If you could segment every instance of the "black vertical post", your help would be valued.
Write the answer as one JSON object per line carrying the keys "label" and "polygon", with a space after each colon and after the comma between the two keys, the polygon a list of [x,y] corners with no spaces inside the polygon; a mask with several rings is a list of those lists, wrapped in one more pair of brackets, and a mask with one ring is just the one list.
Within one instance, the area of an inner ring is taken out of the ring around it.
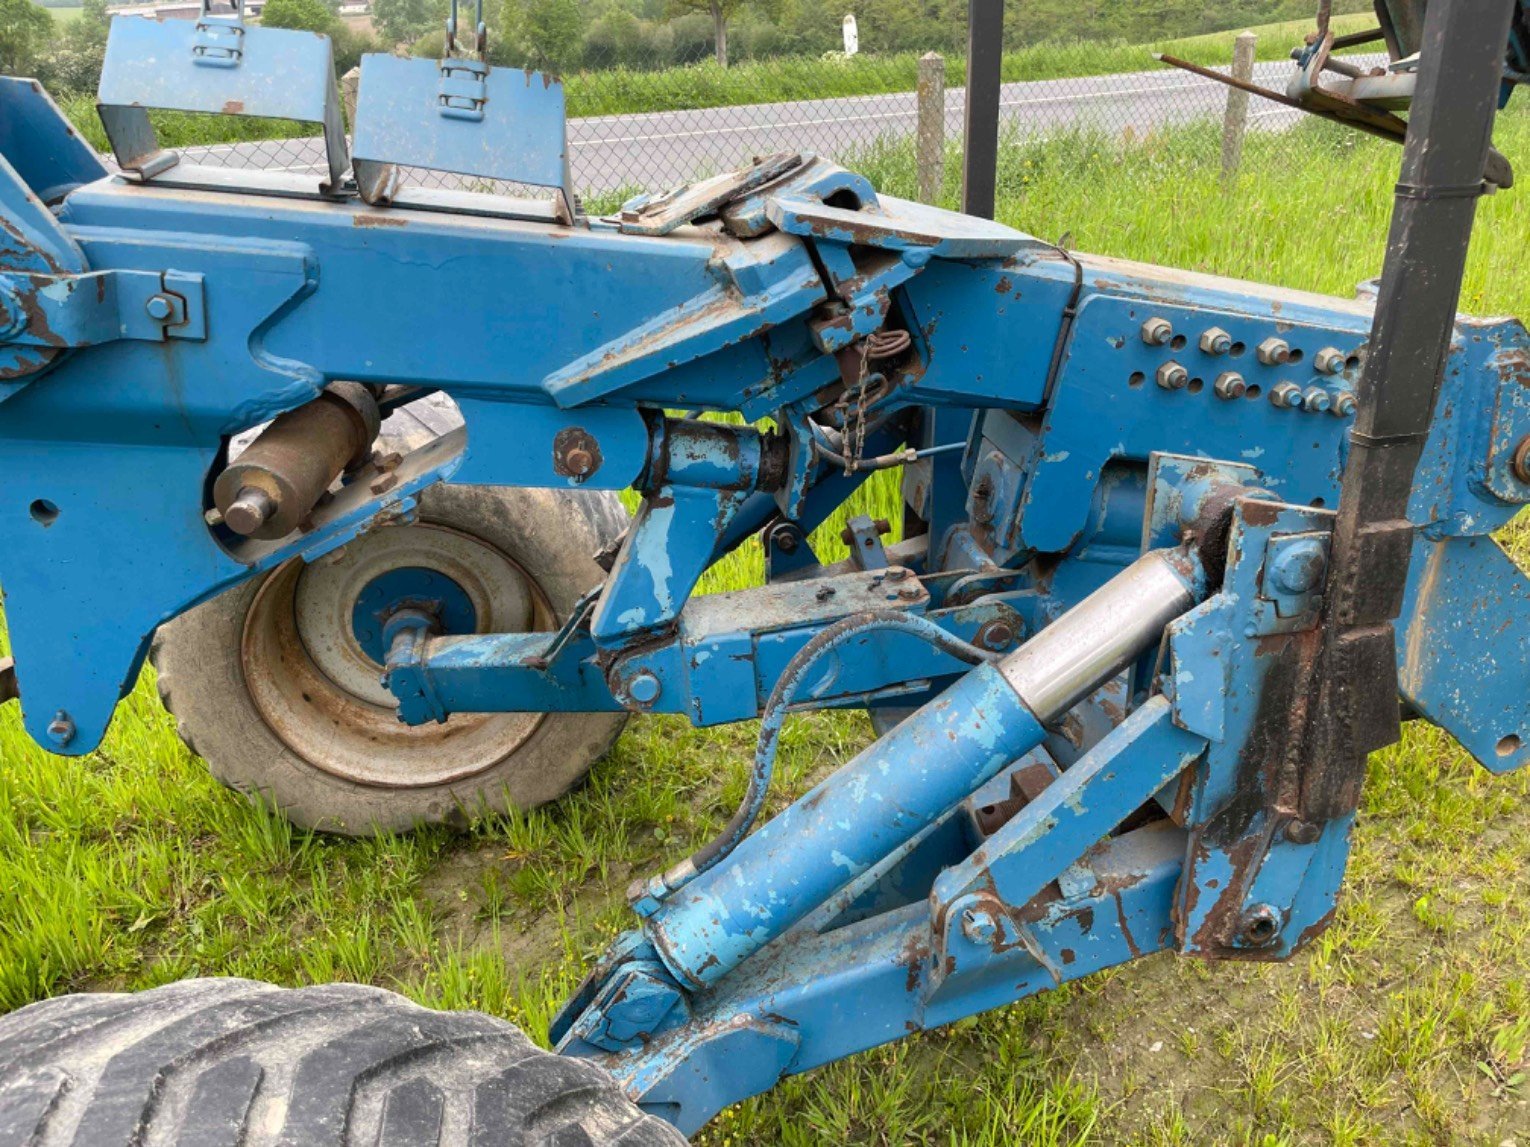
{"label": "black vertical post", "polygon": [[964,111],[963,212],[992,219],[995,211],[996,177],[1000,102],[1004,0],[969,0],[969,18],[966,85]]}
{"label": "black vertical post", "polygon": [[1481,194],[1515,0],[1433,0],[1426,12],[1417,81],[1367,357],[1357,389],[1358,411],[1344,474],[1326,590],[1322,693],[1310,729],[1302,802],[1308,820],[1325,820],[1356,807],[1366,752],[1397,740],[1399,733],[1392,623],[1401,612],[1413,535],[1407,514],[1415,473],[1430,426],[1453,332],[1477,201]]}

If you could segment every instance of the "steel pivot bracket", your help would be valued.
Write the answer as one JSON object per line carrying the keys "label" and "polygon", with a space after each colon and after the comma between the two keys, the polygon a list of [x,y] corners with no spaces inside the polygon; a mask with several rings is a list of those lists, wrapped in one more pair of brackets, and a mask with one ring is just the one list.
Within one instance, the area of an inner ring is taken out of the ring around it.
{"label": "steel pivot bracket", "polygon": [[123,339],[160,342],[171,338],[198,341],[206,339],[206,319],[203,295],[203,275],[196,273],[109,270],[66,275],[0,274],[0,344],[62,349],[98,345]]}
{"label": "steel pivot bracket", "polygon": [[328,175],[316,190],[326,195],[338,194],[349,163],[329,37],[303,31],[244,26],[244,0],[233,0],[233,14],[212,14],[206,0],[195,23],[119,17],[112,20],[96,105],[118,166],[140,181],[210,190],[259,190],[275,194],[312,194],[305,178],[248,169],[213,168],[181,162],[180,154],[160,145],[148,112],[152,109],[285,119],[322,124]]}

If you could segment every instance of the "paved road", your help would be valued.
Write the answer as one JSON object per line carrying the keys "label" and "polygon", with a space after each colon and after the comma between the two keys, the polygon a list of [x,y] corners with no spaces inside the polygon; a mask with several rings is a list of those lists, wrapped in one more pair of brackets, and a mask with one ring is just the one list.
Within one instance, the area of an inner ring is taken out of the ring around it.
{"label": "paved road", "polygon": [[[907,93],[573,119],[568,124],[576,186],[586,195],[633,188],[660,189],[747,162],[750,156],[784,150],[814,151],[841,158],[879,139],[911,136],[916,126],[915,94]],[[1065,128],[1097,126],[1116,134],[1144,135],[1154,129],[1221,113],[1227,90],[1223,85],[1192,74],[1165,68],[1148,72],[1005,84],[1000,105],[1005,128],[1027,136],[1042,136]],[[323,169],[322,143],[315,138],[186,149],[190,161],[318,173]],[[1256,128],[1280,130],[1301,118],[1301,113],[1255,98],[1249,118]],[[1255,81],[1282,91],[1293,67],[1288,61],[1256,64]],[[961,135],[965,90],[959,88],[947,92],[946,119],[948,137]]]}

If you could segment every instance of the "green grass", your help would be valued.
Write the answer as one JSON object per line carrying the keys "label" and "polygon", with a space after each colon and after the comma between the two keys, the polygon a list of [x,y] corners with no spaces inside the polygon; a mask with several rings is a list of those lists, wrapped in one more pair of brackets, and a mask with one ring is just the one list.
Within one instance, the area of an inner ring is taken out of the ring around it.
{"label": "green grass", "polygon": [[[801,1077],[725,1113],[705,1134],[706,1143],[1048,1143],[1243,1144],[1499,1143],[1530,1128],[1530,1091],[1530,776],[1489,777],[1440,734],[1412,726],[1402,744],[1373,757],[1348,881],[1335,926],[1301,957],[1284,966],[1208,965],[1159,956]],[[619,890],[714,832],[741,795],[752,727],[695,730],[672,718],[635,720],[587,785],[554,807],[483,822],[462,838],[436,831],[360,843],[306,835],[219,787],[179,743],[145,679],[119,714],[105,748],[82,761],[60,762],[30,745],[12,707],[0,712],[0,1009],[71,989],[141,987],[194,973],[251,975],[290,984],[350,977],[392,986],[435,1006],[479,1008],[515,1019],[539,1037],[550,1014],[626,917]],[[1166,132],[1128,146],[1089,135],[1004,149],[1000,218],[1047,238],[1070,231],[1078,248],[1342,294],[1379,269],[1398,151],[1319,126],[1253,145],[1242,175],[1224,192],[1208,141],[1195,130]],[[1530,239],[1530,200],[1513,191],[1485,201],[1467,276],[1465,306],[1480,312],[1530,313],[1523,254]],[[871,732],[860,714],[793,719],[783,740],[777,806],[865,744]],[[860,157],[884,189],[909,194],[914,174],[907,148],[886,146]],[[707,589],[735,587],[759,578],[759,553],[750,547],[709,574]],[[1530,156],[1530,115],[1507,117],[1498,143],[1509,156]],[[885,479],[866,494],[869,512],[889,516],[896,496]],[[1522,518],[1504,539],[1522,561],[1530,561],[1530,522]],[[840,554],[834,522],[818,538],[830,558]]]}
{"label": "green grass", "polygon": [[[738,62],[725,69],[710,61],[653,71],[619,68],[575,72],[564,77],[570,116],[621,114],[905,92],[916,88],[919,52],[842,58],[790,57]],[[1208,66],[1227,65],[1238,30],[1144,44],[1091,40],[1040,43],[1005,52],[1001,71],[1005,82],[1047,80],[1151,70],[1158,67],[1151,54],[1163,51]],[[1311,28],[1310,22],[1295,21],[1256,26],[1258,59],[1282,60]],[[965,58],[952,54],[945,59],[946,82],[949,88],[965,85]],[[1335,28],[1342,33],[1366,26],[1364,17],[1343,16],[1335,18]]]}

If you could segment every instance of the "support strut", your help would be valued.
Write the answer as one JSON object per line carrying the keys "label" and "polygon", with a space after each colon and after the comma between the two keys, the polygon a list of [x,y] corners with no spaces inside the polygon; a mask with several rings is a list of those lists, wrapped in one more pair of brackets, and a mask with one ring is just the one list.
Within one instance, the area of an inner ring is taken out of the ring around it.
{"label": "support strut", "polygon": [[1327,584],[1320,703],[1311,709],[1301,797],[1303,819],[1320,824],[1357,808],[1366,755],[1400,738],[1393,622],[1401,614],[1414,527],[1407,516],[1417,466],[1427,439],[1452,338],[1472,227],[1484,181],[1514,0],[1436,0],[1427,9],[1418,77],[1369,347],[1358,388],[1359,407],[1343,481]]}

